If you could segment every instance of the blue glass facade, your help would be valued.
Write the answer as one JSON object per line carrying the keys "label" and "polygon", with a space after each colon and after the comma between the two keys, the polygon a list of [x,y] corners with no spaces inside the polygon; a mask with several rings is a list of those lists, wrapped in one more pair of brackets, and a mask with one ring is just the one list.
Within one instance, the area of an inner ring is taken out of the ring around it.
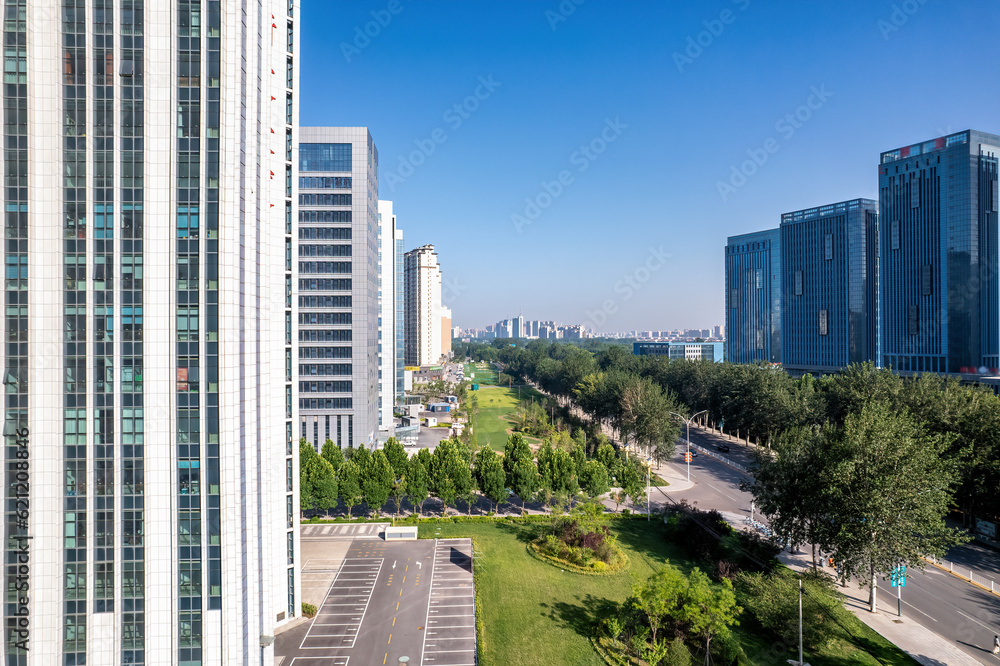
{"label": "blue glass facade", "polygon": [[877,204],[874,200],[857,199],[784,214],[780,225],[783,295],[781,308],[782,362],[787,369],[809,371],[834,371],[849,364],[877,360],[877,294]]}
{"label": "blue glass facade", "polygon": [[726,321],[727,335],[726,354],[728,362],[747,363],[758,361],[777,363],[781,361],[781,244],[780,229],[764,231],[730,237],[726,249]]}
{"label": "blue glass facade", "polygon": [[880,233],[881,348],[884,366],[903,372],[970,372],[999,366],[1000,332],[997,274],[998,245],[997,222],[997,156],[1000,152],[1000,136],[970,130],[882,153],[879,168],[879,192],[882,223]]}

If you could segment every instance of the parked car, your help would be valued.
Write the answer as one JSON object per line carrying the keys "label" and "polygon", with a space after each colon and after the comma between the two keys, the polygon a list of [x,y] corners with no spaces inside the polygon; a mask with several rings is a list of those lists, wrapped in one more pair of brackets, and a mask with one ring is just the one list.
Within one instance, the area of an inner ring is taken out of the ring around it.
{"label": "parked car", "polygon": [[716,447],[717,451],[727,453],[731,452],[730,451],[730,446],[727,444],[717,444]]}

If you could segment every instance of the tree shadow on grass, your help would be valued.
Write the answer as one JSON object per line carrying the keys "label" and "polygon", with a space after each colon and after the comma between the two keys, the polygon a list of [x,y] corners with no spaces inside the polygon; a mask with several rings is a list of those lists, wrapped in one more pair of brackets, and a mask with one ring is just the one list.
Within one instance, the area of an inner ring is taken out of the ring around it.
{"label": "tree shadow on grass", "polygon": [[498,529],[503,532],[513,536],[519,541],[523,543],[528,544],[535,540],[544,530],[548,528],[548,523],[544,522],[535,522],[521,523],[504,520],[499,520],[496,524]]}
{"label": "tree shadow on grass", "polygon": [[563,602],[546,603],[542,601],[540,605],[543,609],[547,609],[550,618],[580,635],[588,638],[594,635],[602,621],[612,613],[618,606],[615,602],[588,594],[582,597],[575,597],[579,604]]}

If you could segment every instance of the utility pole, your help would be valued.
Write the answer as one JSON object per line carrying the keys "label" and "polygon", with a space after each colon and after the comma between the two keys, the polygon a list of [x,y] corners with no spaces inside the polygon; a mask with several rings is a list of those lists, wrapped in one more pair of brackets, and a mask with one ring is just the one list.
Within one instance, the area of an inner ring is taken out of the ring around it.
{"label": "utility pole", "polygon": [[687,472],[687,481],[690,481],[690,462],[691,458],[690,451],[690,422],[696,417],[701,414],[707,413],[708,410],[703,410],[695,414],[691,418],[686,419],[679,414],[672,412],[670,414],[678,417],[682,422],[686,423],[687,433],[686,441],[687,445],[687,451],[685,457]]}
{"label": "utility pole", "polygon": [[802,599],[803,591],[802,580],[800,576],[799,581],[799,652],[799,666],[800,666],[804,663],[803,658],[803,628]]}

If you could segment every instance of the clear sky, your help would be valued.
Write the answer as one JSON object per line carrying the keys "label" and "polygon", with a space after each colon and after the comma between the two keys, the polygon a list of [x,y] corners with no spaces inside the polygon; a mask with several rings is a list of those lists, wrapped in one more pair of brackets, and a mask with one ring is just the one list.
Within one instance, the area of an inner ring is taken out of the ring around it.
{"label": "clear sky", "polygon": [[[445,277],[444,298],[458,327],[481,327],[522,311],[526,318],[585,324],[603,331],[705,327],[724,322],[724,248],[727,236],[778,226],[780,213],[860,197],[876,198],[878,152],[970,128],[1000,133],[999,3],[994,0],[840,0],[836,2],[739,0],[693,2],[637,0],[302,0],[301,124],[369,127],[380,153],[380,198],[392,200],[408,249],[433,242]],[[733,167],[753,174],[734,178]]]}

